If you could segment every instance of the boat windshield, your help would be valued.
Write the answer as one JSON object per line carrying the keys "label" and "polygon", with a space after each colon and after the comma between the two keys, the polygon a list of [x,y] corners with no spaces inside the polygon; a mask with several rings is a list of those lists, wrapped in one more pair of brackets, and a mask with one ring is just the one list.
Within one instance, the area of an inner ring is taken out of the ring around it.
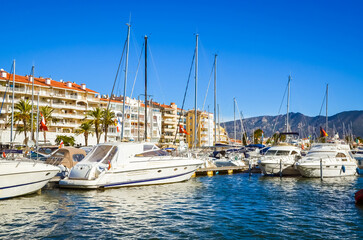
{"label": "boat windshield", "polygon": [[328,157],[335,157],[336,153],[337,152],[331,151],[315,151],[311,152],[308,152],[306,156],[309,157],[317,158]]}
{"label": "boat windshield", "polygon": [[286,151],[281,150],[277,151],[277,154],[275,155],[279,156],[283,156],[282,155],[286,156],[289,155],[290,151]]}
{"label": "boat windshield", "polygon": [[275,155],[277,151],[278,150],[268,150],[265,155]]}
{"label": "boat windshield", "polygon": [[163,150],[157,150],[155,151],[151,151],[145,152],[138,154],[135,155],[135,157],[147,157],[162,156],[167,156],[169,155],[168,152],[167,152]]}
{"label": "boat windshield", "polygon": [[[112,153],[108,154],[112,148],[114,146],[108,145],[100,145],[95,148],[95,149],[87,159],[87,161],[92,162],[99,162],[103,159],[104,159],[107,154],[108,155],[107,160],[111,154],[112,155],[111,160],[117,150],[115,150],[113,149],[113,155]],[[115,147],[114,148],[118,149]]]}

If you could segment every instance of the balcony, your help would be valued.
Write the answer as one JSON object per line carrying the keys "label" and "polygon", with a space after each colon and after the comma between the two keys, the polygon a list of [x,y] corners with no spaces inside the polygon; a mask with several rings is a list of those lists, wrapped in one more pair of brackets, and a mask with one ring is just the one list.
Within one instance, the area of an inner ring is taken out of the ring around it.
{"label": "balcony", "polygon": [[53,112],[52,117],[63,119],[61,118],[67,118],[80,119],[84,119],[85,117],[84,115],[80,115],[72,113],[54,113]]}
{"label": "balcony", "polygon": [[176,129],[174,128],[164,128],[164,132],[171,132],[172,133],[176,132]]}

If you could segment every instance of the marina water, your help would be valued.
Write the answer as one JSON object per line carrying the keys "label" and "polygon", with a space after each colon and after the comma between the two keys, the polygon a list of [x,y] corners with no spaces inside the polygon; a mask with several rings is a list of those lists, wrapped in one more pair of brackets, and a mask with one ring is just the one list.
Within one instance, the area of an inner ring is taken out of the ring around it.
{"label": "marina water", "polygon": [[0,239],[16,238],[29,239],[35,238],[46,239],[113,239],[117,238],[130,239],[233,239],[248,238],[257,239],[261,238],[278,239],[359,239],[363,234],[363,207],[356,206],[354,202],[354,192],[363,187],[363,178],[357,177],[326,179],[322,182],[318,179],[265,177],[257,174],[250,177],[246,174],[237,174],[194,178],[189,181],[173,184],[114,189],[99,191],[84,191],[53,189],[43,190],[41,195],[33,195],[0,201]]}

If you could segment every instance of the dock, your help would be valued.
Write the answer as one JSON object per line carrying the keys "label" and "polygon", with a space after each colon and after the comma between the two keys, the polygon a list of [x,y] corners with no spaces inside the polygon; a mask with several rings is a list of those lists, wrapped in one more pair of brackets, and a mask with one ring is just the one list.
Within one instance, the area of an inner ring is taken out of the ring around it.
{"label": "dock", "polygon": [[[225,166],[225,167],[205,168],[198,169],[195,173],[195,176],[211,176],[219,174],[228,174],[245,173],[249,173],[249,169],[248,166]],[[259,169],[253,168],[251,169],[251,173],[260,173],[261,171]]]}

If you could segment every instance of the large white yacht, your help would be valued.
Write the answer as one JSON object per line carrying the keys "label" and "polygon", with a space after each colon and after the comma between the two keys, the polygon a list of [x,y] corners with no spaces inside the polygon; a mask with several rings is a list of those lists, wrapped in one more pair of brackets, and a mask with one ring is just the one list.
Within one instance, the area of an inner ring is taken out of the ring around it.
{"label": "large white yacht", "polygon": [[358,167],[357,169],[357,173],[361,175],[363,175],[363,148],[361,147],[360,147],[356,149],[351,151],[353,155],[357,162]]}
{"label": "large white yacht", "polygon": [[85,158],[70,170],[69,177],[64,179],[59,182],[60,187],[71,188],[87,188],[91,189],[102,188],[109,188],[129,186],[172,183],[183,181],[190,179],[193,174],[203,163],[203,161],[189,157],[177,157],[171,156],[165,151],[160,149],[152,143],[146,143],[121,142],[117,143],[106,143],[97,145]]}
{"label": "large white yacht", "polygon": [[297,168],[304,177],[321,177],[321,165],[322,167],[322,173],[323,177],[330,177],[351,176],[356,174],[357,165],[356,161],[351,154],[349,145],[345,144],[337,143],[320,143],[316,144],[313,144],[310,150],[305,157],[298,161]]}
{"label": "large white yacht", "polygon": [[12,160],[0,159],[0,199],[10,198],[32,193],[38,191],[48,183],[60,170],[58,167],[31,160]]}
{"label": "large white yacht", "polygon": [[264,156],[263,156],[258,160],[258,164],[262,171],[266,175],[279,175],[281,171],[282,176],[291,175],[300,175],[299,171],[295,168],[295,164],[301,157],[301,148],[294,146],[285,144],[287,145],[277,145],[272,147],[268,149]]}

